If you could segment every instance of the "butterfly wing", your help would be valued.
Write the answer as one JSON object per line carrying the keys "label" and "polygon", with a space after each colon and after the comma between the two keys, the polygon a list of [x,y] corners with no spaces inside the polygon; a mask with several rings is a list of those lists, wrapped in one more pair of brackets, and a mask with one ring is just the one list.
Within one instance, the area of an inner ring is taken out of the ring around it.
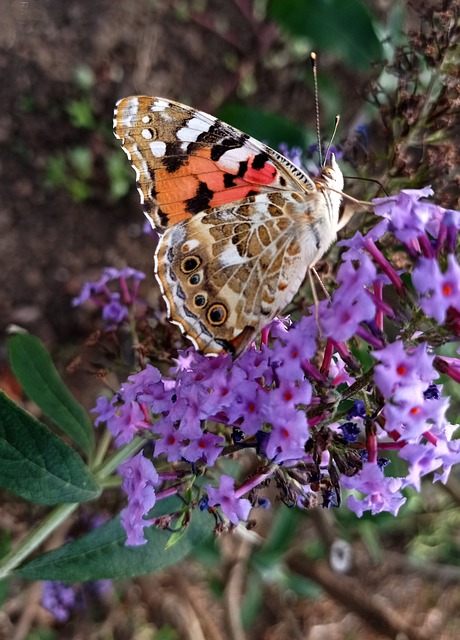
{"label": "butterfly wing", "polygon": [[287,192],[315,190],[315,185],[307,175],[280,154],[247,135],[209,115],[186,106],[166,99],[143,96],[133,96],[120,100],[117,104],[114,119],[114,131],[136,172],[138,187],[144,212],[152,224],[160,231],[164,230],[205,210],[240,201],[259,193]]}
{"label": "butterfly wing", "polygon": [[192,341],[197,348],[208,354],[218,353],[224,350],[237,355],[254,339],[259,330],[273,319],[290,302],[303,281],[307,269],[333,240],[334,230],[329,228],[324,211],[327,206],[322,193],[318,191],[316,195],[300,203],[297,192],[289,193],[259,194],[249,197],[244,203],[200,213],[168,229],[160,239],[155,258],[155,272],[167,304],[170,317]]}
{"label": "butterfly wing", "polygon": [[136,173],[143,208],[152,225],[162,232],[155,258],[155,273],[172,319],[203,353],[215,354],[224,350],[239,354],[262,328],[290,302],[305,276],[306,271],[328,247],[336,235],[343,177],[333,157],[319,178],[312,179],[283,156],[249,136],[207,114],[165,99],[137,96],[119,100],[115,113],[114,129]]}

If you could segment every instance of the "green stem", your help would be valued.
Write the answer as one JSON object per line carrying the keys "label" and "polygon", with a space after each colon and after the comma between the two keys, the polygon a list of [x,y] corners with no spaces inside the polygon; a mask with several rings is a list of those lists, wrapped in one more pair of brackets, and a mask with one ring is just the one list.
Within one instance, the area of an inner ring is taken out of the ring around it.
{"label": "green stem", "polygon": [[106,454],[111,442],[113,441],[113,436],[107,428],[103,434],[95,454],[93,464],[89,467],[92,469],[98,468],[103,462]]}
{"label": "green stem", "polygon": [[41,545],[43,541],[67,519],[78,507],[79,503],[72,503],[70,504],[64,504],[58,507],[53,511],[33,530],[25,536],[18,546],[7,554],[0,562],[0,579],[9,575],[21,562]]}
{"label": "green stem", "polygon": [[132,456],[139,451],[146,442],[144,438],[136,437],[131,442],[117,450],[115,452],[111,457],[106,460],[99,470],[94,470],[96,478],[96,480],[101,481],[103,480],[113,473],[123,461]]}

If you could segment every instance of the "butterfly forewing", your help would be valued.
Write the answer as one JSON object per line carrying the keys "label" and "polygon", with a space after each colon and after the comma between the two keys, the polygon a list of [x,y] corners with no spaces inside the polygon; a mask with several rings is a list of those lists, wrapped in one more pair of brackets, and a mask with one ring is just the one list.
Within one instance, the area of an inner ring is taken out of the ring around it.
{"label": "butterfly forewing", "polygon": [[168,100],[142,96],[121,99],[117,104],[114,122],[115,135],[122,140],[123,147],[136,171],[139,192],[145,213],[157,229],[164,229],[207,209],[243,200],[256,193],[298,189],[298,181],[308,181],[308,177],[285,158],[249,136],[207,114]]}

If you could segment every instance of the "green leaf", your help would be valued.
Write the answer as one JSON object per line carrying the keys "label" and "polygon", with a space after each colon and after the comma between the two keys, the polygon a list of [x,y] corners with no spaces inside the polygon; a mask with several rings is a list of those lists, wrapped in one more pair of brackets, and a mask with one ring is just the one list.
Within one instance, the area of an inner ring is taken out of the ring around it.
{"label": "green leaf", "polygon": [[87,455],[94,450],[94,430],[85,410],[72,396],[59,375],[48,353],[39,339],[26,333],[18,333],[10,338],[8,345],[10,362],[13,372],[30,399],[34,401],[46,416],[50,419],[80,447]]}
{"label": "green leaf", "polygon": [[228,104],[220,108],[216,115],[221,119],[275,148],[281,143],[285,143],[289,146],[295,146],[306,147],[315,140],[315,135],[312,130],[310,137],[304,128],[289,121],[278,115],[253,108],[235,104]]}
{"label": "green leaf", "polygon": [[319,55],[323,52],[334,52],[354,69],[369,70],[372,62],[380,60],[382,56],[382,48],[375,31],[371,15],[366,5],[359,0],[292,0],[269,0],[268,7],[268,14],[292,35],[307,38]]}
{"label": "green leaf", "polygon": [[135,577],[158,571],[183,559],[198,544],[207,536],[211,534],[216,521],[208,513],[195,510],[184,534],[173,546],[165,548],[172,533],[154,528],[144,529],[148,542],[142,546],[132,547],[125,546],[126,535],[117,517],[92,532],[57,549],[44,554],[16,570],[15,573],[24,578],[36,580],[64,580],[70,582],[90,581],[100,579],[115,579]]}
{"label": "green leaf", "polygon": [[85,502],[97,498],[100,492],[91,474],[78,454],[55,435],[44,425],[19,407],[2,392],[0,394],[0,485],[15,494],[34,503],[51,505],[56,504]]}

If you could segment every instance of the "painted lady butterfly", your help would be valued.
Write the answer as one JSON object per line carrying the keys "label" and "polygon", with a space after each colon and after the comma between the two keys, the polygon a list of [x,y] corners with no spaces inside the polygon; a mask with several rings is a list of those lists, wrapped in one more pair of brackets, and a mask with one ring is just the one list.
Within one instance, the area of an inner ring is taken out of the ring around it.
{"label": "painted lady butterfly", "polygon": [[318,177],[312,178],[280,154],[251,137],[207,114],[166,99],[143,96],[123,98],[116,104],[114,130],[136,173],[138,187],[144,212],[154,228],[162,234],[155,255],[155,274],[166,302],[170,318],[192,342],[196,348],[207,354],[216,354],[224,350],[237,355],[252,341],[261,328],[272,320],[292,300],[307,272],[335,240],[338,229],[343,176],[333,155]]}

